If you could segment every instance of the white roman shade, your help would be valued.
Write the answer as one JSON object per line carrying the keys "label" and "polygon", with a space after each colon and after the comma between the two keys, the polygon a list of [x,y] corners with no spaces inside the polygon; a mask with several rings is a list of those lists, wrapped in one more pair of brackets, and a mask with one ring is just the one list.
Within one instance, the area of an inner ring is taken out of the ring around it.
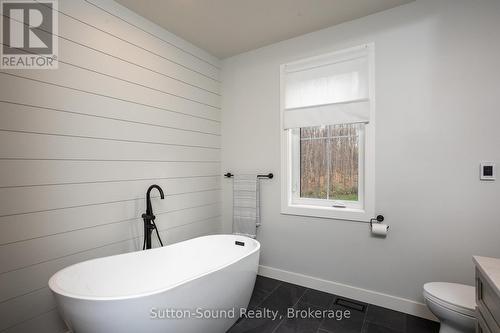
{"label": "white roman shade", "polygon": [[283,101],[283,129],[304,127],[353,123],[366,123],[370,122],[369,59],[370,44],[322,56],[287,64],[282,67]]}

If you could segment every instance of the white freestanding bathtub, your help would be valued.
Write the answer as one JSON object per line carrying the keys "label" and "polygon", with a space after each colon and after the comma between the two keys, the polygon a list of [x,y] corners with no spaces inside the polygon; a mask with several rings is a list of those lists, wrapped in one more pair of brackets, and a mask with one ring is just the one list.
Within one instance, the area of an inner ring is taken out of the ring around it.
{"label": "white freestanding bathtub", "polygon": [[224,333],[238,319],[240,309],[247,307],[254,287],[259,260],[260,244],[254,239],[233,235],[212,235],[193,239],[160,248],[95,259],[70,266],[56,273],[49,281],[49,286],[55,296],[59,312],[71,330],[77,333],[143,332],[182,333]]}

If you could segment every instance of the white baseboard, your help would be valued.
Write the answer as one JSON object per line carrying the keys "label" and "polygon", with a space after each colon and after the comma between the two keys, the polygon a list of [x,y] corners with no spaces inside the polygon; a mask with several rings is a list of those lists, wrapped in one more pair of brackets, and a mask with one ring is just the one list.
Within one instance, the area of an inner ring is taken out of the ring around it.
{"label": "white baseboard", "polygon": [[437,321],[436,317],[429,311],[425,304],[411,300],[374,291],[360,288],[332,281],[322,279],[297,273],[283,270],[267,266],[259,265],[259,272],[260,275],[299,285],[318,290],[376,305],[420,317],[432,320]]}

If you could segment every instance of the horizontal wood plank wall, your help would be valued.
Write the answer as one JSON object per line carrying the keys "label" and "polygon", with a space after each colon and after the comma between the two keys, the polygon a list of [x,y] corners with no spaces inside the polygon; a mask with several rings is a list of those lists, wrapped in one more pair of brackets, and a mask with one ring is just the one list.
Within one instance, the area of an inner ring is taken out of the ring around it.
{"label": "horizontal wood plank wall", "polygon": [[59,70],[2,70],[0,74],[0,332],[64,332],[66,328],[59,318],[47,283],[50,276],[63,267],[88,259],[138,250],[142,245],[141,215],[145,208],[145,191],[150,184],[157,183],[165,190],[166,199],[161,201],[155,192],[153,202],[160,234],[169,243],[220,231],[220,103],[219,60],[113,2],[102,0],[59,1]]}

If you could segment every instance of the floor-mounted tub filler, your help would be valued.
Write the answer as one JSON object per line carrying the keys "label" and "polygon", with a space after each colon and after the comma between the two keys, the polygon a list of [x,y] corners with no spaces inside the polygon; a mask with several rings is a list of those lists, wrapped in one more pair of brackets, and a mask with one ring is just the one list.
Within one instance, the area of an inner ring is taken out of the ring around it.
{"label": "floor-mounted tub filler", "polygon": [[73,265],[58,272],[49,280],[49,287],[54,293],[60,314],[72,331],[77,333],[130,332],[221,333],[230,328],[238,318],[240,310],[247,307],[252,293],[257,273],[260,249],[259,242],[250,238],[232,235],[213,235],[193,239],[160,248],[95,259]]}

